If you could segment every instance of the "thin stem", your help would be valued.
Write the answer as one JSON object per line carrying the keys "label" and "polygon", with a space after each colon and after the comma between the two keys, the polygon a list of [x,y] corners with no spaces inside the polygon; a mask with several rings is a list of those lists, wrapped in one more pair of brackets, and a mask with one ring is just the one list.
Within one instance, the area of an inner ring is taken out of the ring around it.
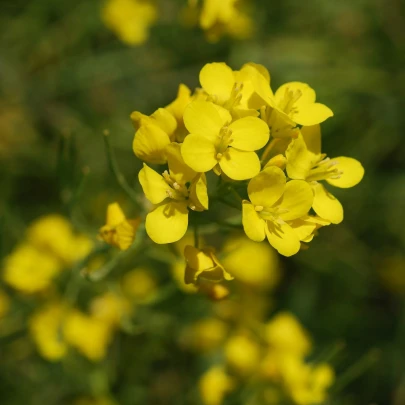
{"label": "thin stem", "polygon": [[372,349],[362,358],[358,362],[354,364],[346,370],[344,374],[339,377],[332,389],[332,393],[335,394],[342,391],[344,388],[354,380],[359,377],[363,374],[371,367],[377,362],[380,357],[380,353],[378,349]]}
{"label": "thin stem", "polygon": [[198,224],[199,223],[195,222],[194,227],[194,244],[195,248],[199,249],[199,229]]}
{"label": "thin stem", "polygon": [[278,138],[274,138],[267,146],[265,150],[263,152],[261,158],[261,163],[263,164],[265,162],[269,155],[275,145],[280,139]]}
{"label": "thin stem", "polygon": [[106,151],[109,166],[117,181],[117,182],[125,193],[126,193],[131,200],[137,207],[139,210],[141,207],[137,199],[136,193],[134,191],[129,185],[122,173],[120,171],[116,160],[115,155],[110,142],[109,135],[109,131],[105,130],[103,135]]}

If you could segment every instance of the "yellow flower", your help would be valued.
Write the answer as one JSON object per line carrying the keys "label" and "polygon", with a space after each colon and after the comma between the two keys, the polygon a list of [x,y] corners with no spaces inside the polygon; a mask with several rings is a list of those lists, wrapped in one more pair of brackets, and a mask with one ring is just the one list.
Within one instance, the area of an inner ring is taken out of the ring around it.
{"label": "yellow flower", "polygon": [[98,361],[105,357],[108,346],[112,339],[112,334],[113,330],[109,324],[92,316],[87,315],[77,310],[71,310],[67,315],[63,327],[63,332],[67,343],[77,349],[82,354],[92,361]]}
{"label": "yellow flower", "polygon": [[224,368],[220,366],[214,366],[205,372],[200,379],[199,384],[199,389],[202,401],[203,401],[204,405],[221,405],[226,394],[231,391],[234,387],[234,383],[231,377],[226,374]]}
{"label": "yellow flower", "polygon": [[185,84],[180,84],[178,90],[177,98],[164,108],[173,115],[177,122],[177,127],[174,133],[174,138],[175,139],[171,138],[172,141],[183,142],[184,138],[187,134],[187,131],[185,127],[183,117],[185,109],[190,102],[194,99],[199,97],[195,95],[191,96],[191,91]]}
{"label": "yellow flower", "polygon": [[133,220],[128,220],[122,210],[118,203],[109,204],[107,208],[106,225],[100,228],[99,237],[107,243],[113,246],[117,247],[121,250],[127,250],[131,245],[135,239],[136,231],[139,225],[140,221],[139,219]]}
{"label": "yellow flower", "polygon": [[30,320],[29,325],[31,335],[41,356],[51,361],[56,361],[64,357],[67,351],[67,346],[64,339],[63,332],[63,320],[66,310],[63,305],[57,302],[49,304],[35,313]]}
{"label": "yellow flower", "polygon": [[228,273],[219,261],[215,255],[215,250],[209,246],[202,249],[198,249],[187,244],[184,251],[184,255],[186,260],[185,281],[188,284],[197,284],[201,281],[220,282],[224,280],[232,280],[233,276]]}
{"label": "yellow flower", "polygon": [[234,118],[240,118],[244,116],[257,116],[258,114],[256,110],[262,106],[261,97],[256,94],[255,89],[269,89],[270,77],[269,73],[264,66],[251,63],[245,64],[240,71],[234,71],[224,63],[208,63],[201,69],[199,77],[202,88],[208,94],[208,100],[229,110]]}
{"label": "yellow flower", "polygon": [[133,151],[138,158],[149,163],[156,164],[161,164],[166,163],[167,159],[166,154],[166,148],[171,142],[175,140],[175,133],[178,124],[175,117],[167,109],[159,108],[151,116],[147,116],[141,113],[136,111],[131,114],[131,119],[137,132],[135,134],[133,145]]}
{"label": "yellow flower", "polygon": [[155,279],[147,269],[137,268],[125,274],[122,279],[121,283],[123,291],[127,297],[138,302],[146,302],[154,297],[157,291],[158,286]]}
{"label": "yellow flower", "polygon": [[175,242],[182,238],[187,231],[188,223],[188,208],[197,211],[208,210],[208,198],[205,174],[199,174],[190,169],[185,163],[180,153],[180,145],[173,143],[167,149],[169,171],[166,170],[162,176],[145,164],[139,173],[139,180],[147,199],[155,206],[151,212],[147,215],[145,224],[146,230],[149,236],[155,243],[162,244]]}
{"label": "yellow flower", "polygon": [[[275,110],[270,113],[280,117],[282,121],[293,125],[297,124],[305,126],[309,126],[322,123],[328,118],[333,116],[333,112],[326,106],[320,103],[315,102],[316,98],[315,91],[307,84],[299,82],[289,82],[279,87],[275,93],[273,99],[270,99],[269,106]],[[273,117],[270,117],[269,126],[272,123]]]}
{"label": "yellow flower", "polygon": [[283,353],[290,353],[296,356],[302,357],[308,355],[311,349],[311,342],[307,333],[293,314],[286,312],[281,312],[274,317],[267,324],[265,328],[265,338],[271,349]]}
{"label": "yellow flower", "polygon": [[122,318],[130,313],[131,306],[128,300],[123,297],[111,292],[108,292],[104,294],[93,299],[90,305],[90,312],[93,317],[100,320],[109,325],[114,326],[118,326],[120,323]]}
{"label": "yellow flower", "polygon": [[327,190],[319,181],[324,180],[332,186],[343,188],[349,188],[358,184],[364,176],[364,169],[361,164],[357,160],[348,157],[326,158],[326,154],[321,154],[321,134],[319,125],[315,125],[308,127],[303,127],[299,136],[291,141],[286,151],[287,164],[286,169],[288,176],[293,179],[305,180],[310,183],[314,194],[314,198],[312,207],[319,216],[335,224],[340,223],[343,219],[343,208],[339,201],[331,194]]}
{"label": "yellow flower", "polygon": [[5,282],[14,288],[22,292],[31,293],[42,291],[51,286],[53,279],[61,272],[61,265],[59,260],[52,255],[39,250],[31,245],[26,244],[22,244],[15,249],[5,260],[3,278]]}
{"label": "yellow flower", "polygon": [[241,375],[246,376],[252,373],[256,370],[260,360],[260,347],[254,340],[244,335],[235,335],[228,340],[225,345],[225,355],[227,363],[230,367]]}
{"label": "yellow flower", "polygon": [[278,282],[280,277],[280,273],[278,257],[275,251],[267,244],[263,244],[255,242],[244,236],[239,236],[228,239],[223,248],[224,258],[221,260],[225,268],[238,280],[249,285],[264,289],[269,288],[273,288]]}
{"label": "yellow flower", "polygon": [[324,363],[314,366],[305,363],[301,358],[286,355],[281,363],[281,376],[284,387],[287,393],[297,405],[310,405],[323,403],[327,397],[327,389],[331,386],[334,381],[334,374],[333,370],[329,365]]}
{"label": "yellow flower", "polygon": [[228,329],[228,325],[219,319],[215,318],[206,318],[198,321],[187,327],[183,332],[181,338],[182,343],[189,348],[199,352],[209,352],[219,347],[225,339]]}
{"label": "yellow flower", "polygon": [[200,17],[200,25],[207,33],[208,40],[215,42],[219,40],[220,37],[224,32],[238,39],[245,39],[251,37],[254,31],[254,26],[250,17],[237,8],[238,0],[223,0],[219,1],[213,0],[203,0],[203,5]]}
{"label": "yellow flower", "polygon": [[139,45],[143,43],[148,39],[150,26],[154,23],[157,17],[157,10],[154,4],[147,0],[107,0],[101,12],[102,19],[107,27],[113,31],[118,37],[122,41],[129,45]]}
{"label": "yellow flower", "polygon": [[242,180],[251,178],[260,172],[260,160],[254,151],[263,147],[269,139],[269,131],[267,125],[259,119],[254,117],[244,117],[231,123],[232,117],[227,110],[210,102],[194,101],[186,109],[184,115],[185,126],[191,132],[185,139],[181,149],[185,163],[197,172],[206,172],[212,169],[218,174],[222,172],[230,178],[236,180]]}
{"label": "yellow flower", "polygon": [[248,194],[251,201],[243,200],[243,224],[246,235],[251,239],[255,241],[263,241],[266,237],[271,245],[281,254],[285,256],[290,256],[296,254],[300,248],[300,241],[299,237],[293,229],[286,221],[291,221],[305,216],[308,212],[312,205],[313,199],[313,194],[310,186],[305,181],[293,180],[286,183],[286,178],[282,170],[274,166],[270,166],[262,171],[259,175],[255,176],[248,184]]}
{"label": "yellow flower", "polygon": [[27,230],[27,238],[28,242],[39,249],[56,257],[66,266],[70,266],[75,262],[83,258],[89,253],[93,246],[92,240],[83,235],[76,235],[73,231],[73,227],[64,217],[55,214],[51,214],[38,219],[31,224]]}

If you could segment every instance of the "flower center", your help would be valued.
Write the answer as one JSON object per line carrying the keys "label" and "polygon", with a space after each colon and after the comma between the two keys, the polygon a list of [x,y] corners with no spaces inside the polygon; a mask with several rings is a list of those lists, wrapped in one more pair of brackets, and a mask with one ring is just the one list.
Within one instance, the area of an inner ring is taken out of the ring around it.
{"label": "flower center", "polygon": [[280,206],[272,207],[266,207],[258,205],[257,204],[254,208],[261,218],[267,221],[267,220],[281,224],[283,224],[286,222],[279,216],[282,214],[289,212],[289,210],[281,207]]}
{"label": "flower center", "polygon": [[280,109],[287,114],[290,115],[294,114],[298,112],[298,107],[294,104],[301,98],[302,94],[303,93],[299,90],[291,90],[287,87],[285,90],[284,96],[282,100],[280,101],[279,106]]}
{"label": "flower center", "polygon": [[335,160],[331,160],[330,158],[326,157],[326,154],[321,154],[319,161],[314,164],[312,168],[309,172],[306,178],[307,181],[314,181],[330,179],[339,179],[343,173],[343,171],[339,169],[338,164],[339,162]]}
{"label": "flower center", "polygon": [[218,161],[222,158],[223,154],[231,143],[232,143],[232,130],[227,126],[223,126],[225,127],[222,127],[218,136],[218,140],[216,144],[216,147],[217,155],[216,157]]}
{"label": "flower center", "polygon": [[189,193],[188,189],[185,185],[177,183],[177,181],[170,176],[169,172],[166,169],[162,174],[163,177],[169,187],[166,191],[167,197],[176,200],[183,200],[188,199],[189,195]]}

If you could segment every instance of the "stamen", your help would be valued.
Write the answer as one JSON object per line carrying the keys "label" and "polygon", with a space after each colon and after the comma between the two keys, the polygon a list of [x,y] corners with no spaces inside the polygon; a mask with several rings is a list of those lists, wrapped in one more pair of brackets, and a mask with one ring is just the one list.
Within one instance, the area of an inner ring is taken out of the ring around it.
{"label": "stamen", "polygon": [[173,194],[172,190],[168,189],[167,188],[166,193],[169,198],[173,198],[174,197]]}
{"label": "stamen", "polygon": [[194,205],[189,205],[189,208],[194,211],[196,208],[196,206]]}
{"label": "stamen", "polygon": [[258,206],[253,207],[255,208],[255,211],[259,212],[263,211],[264,207],[262,206],[256,205]]}
{"label": "stamen", "polygon": [[223,154],[221,153],[217,153],[216,158],[218,160],[220,160],[223,156]]}
{"label": "stamen", "polygon": [[176,190],[178,190],[182,187],[176,182],[175,183],[174,181],[173,186]]}

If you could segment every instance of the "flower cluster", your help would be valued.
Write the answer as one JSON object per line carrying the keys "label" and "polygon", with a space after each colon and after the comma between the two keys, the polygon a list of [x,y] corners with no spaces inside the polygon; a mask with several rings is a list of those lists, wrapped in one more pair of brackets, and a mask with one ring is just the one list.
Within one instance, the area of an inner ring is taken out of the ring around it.
{"label": "flower cluster", "polygon": [[[133,144],[134,154],[145,162],[139,173],[139,180],[147,199],[152,205],[145,222],[146,232],[155,243],[162,244],[176,242],[184,236],[188,228],[190,212],[201,212],[209,210],[209,200],[229,201],[229,197],[237,199],[231,204],[242,209],[242,225],[247,236],[254,241],[267,240],[283,256],[295,255],[305,243],[310,243],[319,227],[342,222],[343,208],[337,199],[324,187],[322,180],[335,187],[348,188],[360,182],[365,171],[357,160],[347,157],[328,158],[321,150],[320,124],[334,114],[328,107],[316,101],[315,91],[307,84],[299,82],[286,83],[273,92],[270,83],[270,74],[264,66],[252,63],[245,64],[240,70],[234,71],[224,63],[209,63],[202,68],[199,75],[201,87],[192,92],[185,84],[180,85],[177,97],[172,103],[148,116],[134,111],[131,116],[136,131]],[[216,189],[211,191],[208,185],[215,175],[219,177]],[[157,171],[149,167],[156,164],[168,166]]]}

